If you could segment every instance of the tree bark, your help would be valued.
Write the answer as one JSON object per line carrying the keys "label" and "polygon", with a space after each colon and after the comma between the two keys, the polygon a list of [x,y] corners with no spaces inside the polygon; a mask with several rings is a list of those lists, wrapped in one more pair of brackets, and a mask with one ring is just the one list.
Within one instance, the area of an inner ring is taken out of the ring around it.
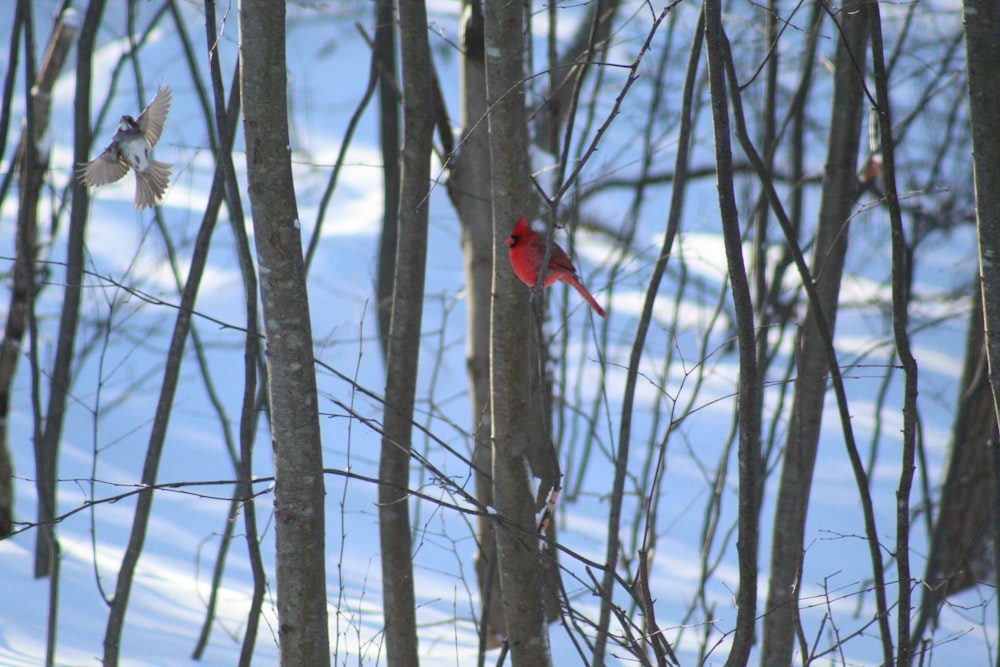
{"label": "tree bark", "polygon": [[[207,0],[205,4],[205,32],[214,103],[214,123],[218,141],[217,161],[222,165],[233,233],[243,281],[246,324],[246,335],[244,341],[244,384],[239,429],[239,457],[236,465],[239,482],[236,486],[223,540],[231,539],[237,516],[236,506],[243,517],[244,533],[253,584],[238,666],[245,667],[251,666],[266,591],[267,579],[261,553],[253,485],[253,452],[257,437],[259,416],[264,413],[259,408],[258,399],[267,388],[267,378],[261,363],[262,353],[259,336],[259,289],[233,157],[233,144],[240,113],[240,62],[236,62],[227,105],[218,54],[215,1]],[[202,636],[207,644],[210,616],[214,616],[214,606],[210,604],[211,614],[207,614]],[[225,564],[225,555],[221,547],[216,570],[220,576]],[[214,571],[212,595],[217,599],[217,582]],[[191,657],[200,659],[199,645]],[[258,374],[263,376],[258,384]]]}
{"label": "tree bark", "polygon": [[324,486],[310,315],[298,215],[291,169],[288,126],[284,4],[263,0],[241,0],[239,9],[241,80],[247,155],[248,193],[252,209],[267,348],[270,411],[275,473],[275,525],[278,626],[281,666],[306,665],[321,667],[330,664],[326,595],[325,559]]}
{"label": "tree bark", "polygon": [[[34,67],[34,34],[31,2],[18,2],[18,10],[23,17],[26,79],[35,83],[26,93],[26,122],[19,146],[19,204],[16,235],[16,253],[12,302],[0,356],[0,372],[4,376],[0,404],[0,535],[10,534],[12,518],[12,469],[6,445],[6,427],[9,393],[26,320],[32,328],[31,354],[37,362],[37,324],[34,317],[35,267],[36,235],[39,200],[51,153],[44,146],[48,133],[51,102],[50,94],[78,28],[75,18],[69,20],[64,12],[50,35],[43,62],[37,74]],[[39,536],[35,576],[49,576],[48,615],[46,633],[46,667],[54,665],[59,604],[60,552],[53,525],[41,525],[38,529]],[[48,460],[36,459],[40,470],[45,469],[49,473],[44,482],[49,496],[45,499],[39,498],[39,507],[45,506],[50,518],[55,515],[55,494],[57,443],[54,449],[39,452],[52,457]],[[33,437],[37,443],[41,434],[40,419],[36,404]],[[38,375],[33,373],[33,397],[38,397]]]}
{"label": "tree bark", "polygon": [[485,10],[484,39],[486,59],[486,79],[492,179],[491,196],[493,228],[493,282],[491,316],[491,424],[493,443],[493,495],[498,516],[497,559],[512,664],[545,666],[551,663],[541,584],[541,570],[538,555],[538,539],[535,532],[532,495],[528,477],[528,449],[536,436],[528,419],[531,377],[529,362],[530,318],[527,299],[509,264],[505,241],[516,218],[528,211],[530,189],[524,90],[524,21],[522,4],[486,2]]}
{"label": "tree bark", "polygon": [[[917,422],[918,366],[912,353],[908,329],[910,294],[912,275],[912,252],[907,246],[896,182],[896,158],[892,111],[889,93],[889,76],[885,61],[880,11],[878,3],[868,3],[866,8],[871,31],[872,70],[876,99],[876,108],[883,161],[883,183],[891,230],[892,329],[898,359],[904,374],[902,415],[903,419],[900,474],[896,492],[896,527],[895,564],[898,575],[897,600],[897,664],[908,665],[910,656],[910,619],[912,604],[910,549],[910,497],[915,467]],[[883,637],[883,648],[890,646],[887,637]]]}
{"label": "tree bark", "polygon": [[427,34],[426,8],[422,0],[400,3],[400,44],[403,80],[403,146],[401,160],[400,189],[389,334],[387,339],[385,404],[379,473],[379,517],[386,652],[388,665],[418,665],[418,654],[408,492],[412,427],[417,378],[427,250],[430,169],[434,124],[433,88],[434,84],[433,66]]}
{"label": "tree bark", "polygon": [[[47,573],[57,547],[54,530],[51,525],[55,510],[55,486],[59,445],[70,383],[80,306],[83,269],[84,233],[87,218],[89,197],[86,186],[74,181],[67,247],[66,270],[60,322],[55,357],[49,381],[50,390],[45,419],[45,428],[40,442],[36,442],[36,470],[38,494],[38,521],[40,525],[36,541],[35,576],[42,577]],[[91,60],[97,32],[104,9],[104,0],[92,0],[87,7],[78,42],[74,120],[74,164],[88,161],[91,142],[90,113]]]}
{"label": "tree bark", "polygon": [[[791,664],[798,613],[798,593],[803,557],[803,538],[826,389],[829,360],[810,303],[796,346],[797,379],[780,480],[775,515],[768,595],[763,626],[762,664]],[[836,15],[841,27],[836,50],[834,84],[826,166],[823,179],[822,198],[812,268],[823,316],[833,336],[843,266],[847,248],[849,220],[858,185],[856,174],[864,97],[863,82],[859,69],[864,67],[868,25],[867,15],[861,3],[853,2]]]}
{"label": "tree bark", "polygon": [[[475,468],[476,498],[486,506],[493,506],[490,395],[490,310],[492,299],[493,253],[490,153],[490,144],[488,131],[483,10],[479,0],[470,0],[465,3],[461,28],[463,51],[461,61],[460,125],[463,129],[460,147],[452,158],[448,185],[449,193],[459,215],[466,282],[467,337],[466,366],[469,379],[471,415],[473,427],[473,464]],[[503,611],[496,552],[495,522],[488,516],[479,516],[477,522],[478,550],[475,563],[481,608],[480,650],[496,647],[507,632]]]}
{"label": "tree bark", "polygon": [[[26,326],[32,318],[29,314],[35,291],[34,269],[38,202],[50,155],[41,147],[48,132],[52,89],[58,77],[79,27],[77,20],[66,20],[65,11],[57,22],[50,36],[45,55],[28,97],[27,111],[29,115],[19,142],[16,163],[20,165],[18,178],[20,200],[18,210],[11,298],[0,348],[0,537],[8,535],[12,529],[13,515],[13,470],[7,442],[7,422],[11,392]],[[13,29],[19,32],[22,24],[21,15],[31,10],[30,3],[18,2]],[[17,36],[13,35],[14,46],[19,43]],[[25,70],[32,73],[33,67],[29,64]]]}
{"label": "tree bark", "polygon": [[379,243],[376,282],[376,310],[383,362],[387,362],[395,268],[399,214],[400,184],[400,145],[398,84],[396,62],[396,29],[393,0],[375,0],[374,54],[378,61],[379,129],[380,146],[383,166],[383,221]]}
{"label": "tree bark", "polygon": [[[28,317],[29,299],[32,292],[31,270],[33,266],[34,228],[24,228],[24,222],[19,215],[15,238],[15,258],[11,272],[11,292],[4,329],[3,338],[0,342],[0,538],[10,535],[13,528],[13,464],[8,443],[8,423],[11,392]],[[11,30],[10,54],[8,58],[8,82],[13,79],[20,47],[20,35],[23,23],[23,5],[19,2],[15,7]],[[3,121],[8,119],[12,96],[8,95],[4,98]],[[4,150],[6,144],[7,128],[6,124],[0,130],[0,151]]]}
{"label": "tree bark", "polygon": [[[223,197],[224,178],[222,164],[218,162],[208,201],[192,251],[188,276],[182,294],[164,365],[164,373],[143,466],[141,483],[149,488],[156,483],[175,396],[180,380],[180,371],[200,283],[207,263],[208,252]],[[121,638],[134,575],[143,548],[152,509],[154,491],[150,488],[139,492],[128,543],[119,570],[104,637],[104,667],[113,667],[118,664]]]}
{"label": "tree bark", "polygon": [[726,83],[726,39],[722,24],[722,9],[720,0],[706,0],[704,8],[705,37],[714,132],[718,195],[727,260],[727,268],[735,311],[739,356],[738,410],[739,432],[738,461],[739,492],[738,499],[738,537],[739,589],[737,593],[737,620],[732,649],[726,663],[727,667],[746,666],[754,642],[757,598],[758,504],[758,486],[761,482],[760,440],[761,384],[758,380],[757,347],[754,323],[754,312],[744,260],[733,176],[734,175]]}
{"label": "tree bark", "polygon": [[1000,422],[1000,131],[995,122],[995,113],[1000,103],[1000,70],[996,67],[1000,59],[1000,8],[994,0],[964,0],[964,16],[973,153],[980,274],[984,313],[986,348],[989,365],[989,380],[992,390],[997,418]]}
{"label": "tree bark", "polygon": [[949,454],[926,567],[920,612],[912,633],[911,655],[915,655],[928,627],[934,631],[941,603],[949,596],[985,581],[995,580],[994,563],[999,536],[997,531],[998,515],[996,496],[996,476],[992,443],[1000,439],[989,380],[983,327],[984,321],[982,299],[975,292],[970,318],[965,360]]}
{"label": "tree bark", "polygon": [[[970,112],[971,122],[981,291],[984,315],[984,329],[989,382],[992,392],[995,421],[1000,424],[1000,131],[994,119],[996,111],[1000,106],[1000,71],[996,65],[1000,60],[1000,7],[995,0],[965,0],[963,6],[966,45]],[[1000,506],[1000,442],[994,436],[992,469],[994,478],[994,504]],[[996,581],[1000,581],[1000,559],[996,558],[994,541],[994,564]]]}

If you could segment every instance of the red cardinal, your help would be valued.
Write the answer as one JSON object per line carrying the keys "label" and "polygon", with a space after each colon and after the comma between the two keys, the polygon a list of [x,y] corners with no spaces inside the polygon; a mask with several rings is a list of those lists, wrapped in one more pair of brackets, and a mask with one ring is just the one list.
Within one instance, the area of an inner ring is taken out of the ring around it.
{"label": "red cardinal", "polygon": [[[533,288],[537,281],[540,266],[545,256],[549,244],[546,237],[533,231],[523,217],[520,217],[506,242],[509,247],[509,257],[515,274],[528,286]],[[607,314],[579,280],[576,270],[566,253],[557,243],[551,242],[551,256],[544,279],[544,286],[549,286],[560,280],[574,287],[597,314],[604,318]]]}

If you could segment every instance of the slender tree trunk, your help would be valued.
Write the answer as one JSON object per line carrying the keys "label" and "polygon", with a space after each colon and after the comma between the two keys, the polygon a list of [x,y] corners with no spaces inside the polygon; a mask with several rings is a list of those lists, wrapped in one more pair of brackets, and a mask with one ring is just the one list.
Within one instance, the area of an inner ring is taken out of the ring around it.
{"label": "slender tree trunk", "polygon": [[896,186],[895,145],[892,110],[889,93],[889,76],[885,61],[880,10],[877,2],[866,5],[871,33],[872,69],[876,99],[879,134],[882,148],[885,201],[889,215],[891,230],[892,327],[897,357],[904,373],[904,383],[902,413],[903,419],[900,474],[896,492],[896,527],[895,562],[898,578],[896,615],[897,665],[908,665],[910,657],[910,620],[912,604],[910,553],[910,497],[915,467],[917,422],[918,366],[911,350],[908,327],[908,309],[912,276],[912,254],[907,247],[898,192]]}
{"label": "slender tree trunk", "polygon": [[[980,276],[989,382],[992,392],[996,422],[1000,424],[1000,129],[995,121],[996,110],[1000,107],[1000,39],[1000,7],[995,0],[965,0],[963,5],[973,152]],[[993,438],[994,503],[1000,507],[1000,441]],[[1000,559],[994,556],[995,582],[1000,582]]]}
{"label": "slender tree trunk", "polygon": [[377,317],[383,361],[387,363],[389,332],[390,328],[399,214],[400,184],[400,145],[398,83],[396,60],[396,25],[393,0],[375,0],[375,31],[374,42],[375,56],[378,60],[379,133],[383,167],[383,221],[379,243],[376,282]]}
{"label": "slender tree trunk", "polygon": [[[447,188],[460,218],[466,282],[467,331],[466,362],[469,381],[474,442],[473,461],[475,472],[477,499],[486,506],[494,506],[491,471],[492,463],[489,396],[490,340],[490,310],[492,298],[493,254],[490,154],[487,113],[484,31],[484,17],[480,1],[472,0],[465,3],[461,28],[463,51],[461,62],[461,95],[460,122],[463,132],[460,146],[452,160]],[[491,516],[479,516],[477,522],[478,550],[475,563],[482,610],[480,622],[481,650],[496,647],[507,632],[503,611],[496,556],[495,524]]]}
{"label": "slender tree trunk", "polygon": [[[259,389],[267,391],[266,373],[260,367],[261,352],[259,336],[258,283],[246,227],[246,222],[232,152],[241,103],[240,76],[241,63],[237,60],[230,90],[230,100],[226,103],[218,50],[215,4],[212,0],[205,3],[206,37],[215,113],[214,123],[218,140],[217,160],[223,167],[231,223],[243,280],[246,327],[244,346],[244,381],[239,431],[239,458],[237,464],[238,483],[234,495],[234,504],[243,516],[244,534],[253,582],[250,605],[240,653],[239,667],[251,667],[266,588],[266,576],[261,553],[253,492],[253,453],[259,418],[263,411],[258,408]],[[237,515],[235,511],[230,514],[224,539],[231,538]],[[218,570],[220,574],[225,560],[225,554],[220,550]],[[208,637],[208,624],[203,629],[204,642]],[[258,384],[258,373],[264,376]]]}
{"label": "slender tree trunk", "polygon": [[485,40],[488,117],[491,150],[493,243],[493,295],[491,313],[491,393],[493,453],[492,481],[495,507],[499,518],[497,534],[497,558],[512,664],[545,666],[551,663],[542,591],[537,537],[535,533],[532,495],[528,477],[528,450],[537,435],[531,432],[531,420],[524,418],[529,412],[531,374],[529,363],[530,318],[527,299],[510,266],[504,241],[517,217],[528,211],[530,189],[524,97],[524,7],[519,3],[485,3]]}
{"label": "slender tree trunk", "polygon": [[434,77],[428,37],[426,8],[422,0],[414,0],[400,4],[400,44],[403,80],[403,147],[394,279],[387,353],[385,404],[379,475],[379,519],[382,573],[383,608],[387,662],[391,666],[418,665],[418,654],[408,492],[412,425],[416,388],[426,266],[430,170],[434,123],[433,93]]}
{"label": "slender tree trunk", "polygon": [[[26,93],[27,120],[19,147],[20,166],[19,181],[20,202],[16,235],[16,252],[13,300],[16,309],[9,314],[8,335],[4,339],[4,354],[0,351],[0,359],[10,365],[3,369],[5,380],[1,418],[4,423],[0,445],[0,535],[10,531],[12,497],[11,470],[6,448],[7,391],[12,380],[25,320],[29,320],[34,329],[34,262],[39,198],[49,162],[49,152],[43,146],[48,133],[51,102],[50,94],[77,30],[76,21],[66,22],[64,14],[53,29],[41,67],[36,75],[34,67],[34,34],[31,2],[19,2],[25,34],[25,79],[35,83]],[[53,525],[38,528],[48,551],[48,557],[44,573],[37,569],[42,560],[36,561],[36,576],[49,575],[49,589],[45,665],[49,667],[55,663],[59,603],[60,553]],[[50,518],[55,512],[55,451],[49,463],[50,467],[48,509]],[[41,434],[37,412],[34,433],[36,440]],[[37,355],[37,334],[32,339],[32,354]]]}
{"label": "slender tree trunk", "polygon": [[998,504],[996,500],[996,473],[992,443],[1000,439],[989,380],[983,327],[984,321],[982,301],[977,290],[974,294],[968,330],[964,367],[957,400],[958,409],[955,418],[946,469],[944,473],[939,507],[930,541],[920,611],[911,636],[911,657],[916,655],[920,645],[930,635],[925,635],[925,628],[935,629],[941,604],[947,596],[975,586],[980,582],[994,580],[994,565],[998,535]]}
{"label": "slender tree trunk", "polygon": [[[12,278],[11,292],[0,350],[0,537],[7,537],[13,529],[13,464],[7,437],[11,392],[28,318],[29,301],[33,292],[33,281],[32,276],[35,232],[34,228],[24,228],[28,220],[26,216],[19,216],[15,237],[15,259],[11,270]],[[10,86],[15,75],[24,13],[24,3],[19,2],[15,7],[12,25],[7,80]],[[7,126],[0,127],[0,151],[4,151],[7,135]],[[5,96],[3,118],[8,119],[12,96]]]}
{"label": "slender tree trunk", "polygon": [[308,294],[289,149],[284,4],[263,0],[241,0],[239,8],[241,81],[247,151],[248,192],[252,209],[267,348],[270,411],[275,473],[275,525],[278,626],[281,666],[321,666],[330,665],[326,594],[324,480]]}
{"label": "slender tree trunk", "polygon": [[[207,262],[209,249],[223,197],[224,172],[221,162],[217,164],[208,202],[192,251],[189,273],[182,294],[164,365],[165,369],[152,425],[140,482],[149,488],[157,482],[158,467],[162,457],[174,399],[180,380],[180,371],[197,295]],[[121,638],[134,575],[143,548],[152,509],[154,494],[153,489],[144,489],[138,496],[129,539],[119,570],[105,633],[103,659],[105,667],[113,667],[118,664]]]}
{"label": "slender tree trunk", "polygon": [[1000,107],[1000,69],[996,66],[1000,59],[1000,9],[995,0],[964,0],[964,15],[973,152],[980,273],[990,380],[998,421],[1000,421],[1000,130],[995,121],[996,110]]}
{"label": "slender tree trunk", "polygon": [[[0,537],[8,535],[12,529],[13,513],[13,471],[7,443],[7,422],[11,390],[34,295],[34,261],[36,241],[38,201],[50,155],[41,147],[49,126],[52,88],[58,77],[79,27],[75,21],[66,22],[61,14],[51,34],[43,61],[36,76],[26,54],[26,73],[35,80],[27,99],[28,119],[18,145],[18,159],[21,169],[18,177],[20,201],[18,210],[11,300],[0,350]],[[14,29],[20,31],[21,25],[30,26],[31,21],[22,21],[21,16],[32,10],[29,2],[18,2]],[[34,51],[26,42],[26,51]],[[20,42],[14,34],[14,45]]]}
{"label": "slender tree trunk", "polygon": [[[71,380],[77,325],[79,318],[83,269],[84,233],[87,218],[89,197],[86,186],[74,181],[68,238],[64,291],[55,358],[49,381],[50,388],[45,420],[45,429],[40,442],[36,442],[36,474],[39,500],[38,505],[39,528],[36,543],[35,577],[45,576],[55,555],[55,531],[51,524],[55,511],[55,484],[58,454],[67,397]],[[87,7],[78,44],[74,117],[74,164],[88,161],[91,141],[90,114],[91,61],[96,35],[104,8],[104,0],[91,0]]]}
{"label": "slender tree trunk", "polygon": [[[165,362],[164,374],[142,472],[141,483],[147,487],[156,484],[159,463],[162,455],[174,399],[180,378],[180,370],[187,337],[190,331],[192,315],[201,279],[206,266],[209,246],[222,197],[221,165],[217,170],[207,209],[194,244],[188,278],[183,291]],[[118,664],[120,643],[134,573],[143,547],[151,512],[154,493],[151,488],[139,493],[128,544],[120,566],[104,639],[104,664],[110,667]]]}
{"label": "slender tree trunk", "polygon": [[[803,554],[804,532],[825,396],[829,361],[810,305],[796,345],[798,374],[779,487],[775,514],[768,597],[766,602],[763,632],[762,665],[791,665],[798,614],[798,594]],[[824,318],[834,334],[840,285],[848,237],[848,223],[858,186],[856,175],[864,97],[863,81],[857,68],[864,68],[868,27],[867,14],[859,2],[847,6],[837,16],[841,29],[836,51],[834,84],[827,159],[812,270]]]}
{"label": "slender tree trunk", "polygon": [[758,486],[761,482],[760,444],[761,384],[758,380],[757,347],[750,288],[743,257],[742,243],[733,179],[734,175],[726,83],[726,38],[722,24],[721,0],[706,0],[704,8],[705,37],[714,132],[718,194],[727,261],[727,267],[736,318],[739,355],[738,417],[739,427],[738,467],[739,471],[738,536],[739,589],[737,593],[737,623],[727,667],[746,666],[754,642],[757,600],[757,562],[759,517],[757,510]]}

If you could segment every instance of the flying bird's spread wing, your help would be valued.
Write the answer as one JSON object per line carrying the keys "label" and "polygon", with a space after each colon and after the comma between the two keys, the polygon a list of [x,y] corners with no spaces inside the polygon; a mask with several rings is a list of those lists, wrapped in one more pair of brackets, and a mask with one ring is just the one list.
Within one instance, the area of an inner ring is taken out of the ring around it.
{"label": "flying bird's spread wing", "polygon": [[100,186],[120,180],[129,171],[129,166],[113,143],[106,148],[102,154],[87,164],[82,164],[78,169],[78,178],[85,184],[89,186]]}
{"label": "flying bird's spread wing", "polygon": [[167,86],[161,86],[152,100],[136,121],[139,130],[143,132],[150,148],[154,148],[161,135],[164,123],[170,108],[172,96],[171,89]]}

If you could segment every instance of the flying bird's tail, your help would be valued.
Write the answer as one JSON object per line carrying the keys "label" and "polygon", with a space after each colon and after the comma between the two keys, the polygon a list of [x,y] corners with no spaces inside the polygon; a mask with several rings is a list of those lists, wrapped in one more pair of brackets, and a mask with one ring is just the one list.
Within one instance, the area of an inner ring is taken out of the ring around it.
{"label": "flying bird's tail", "polygon": [[170,177],[170,169],[172,165],[150,158],[148,169],[143,172],[136,171],[136,190],[134,204],[135,208],[140,209],[155,206],[162,198],[168,186]]}

